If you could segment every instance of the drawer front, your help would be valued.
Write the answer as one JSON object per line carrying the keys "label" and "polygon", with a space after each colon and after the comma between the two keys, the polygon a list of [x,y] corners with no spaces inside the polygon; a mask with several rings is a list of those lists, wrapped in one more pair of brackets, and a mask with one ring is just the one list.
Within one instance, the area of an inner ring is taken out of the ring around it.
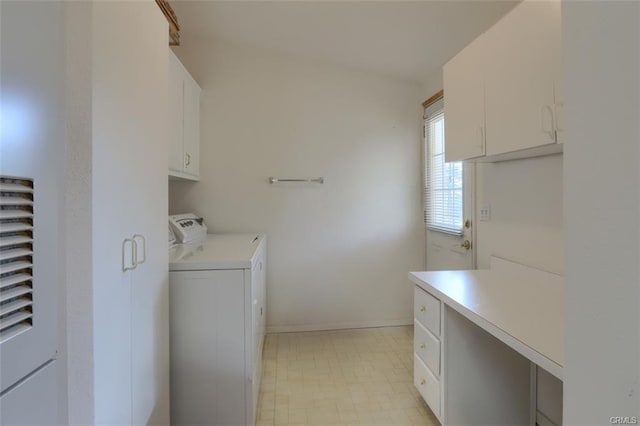
{"label": "drawer front", "polygon": [[418,322],[416,322],[414,328],[414,349],[421,359],[436,377],[439,377],[440,373],[440,340],[427,330]]}
{"label": "drawer front", "polygon": [[417,320],[437,337],[440,337],[440,301],[420,288],[416,286],[414,290],[414,315],[416,320]]}
{"label": "drawer front", "polygon": [[414,384],[420,394],[436,416],[440,417],[441,394],[440,383],[436,378],[429,370],[417,354],[414,354]]}

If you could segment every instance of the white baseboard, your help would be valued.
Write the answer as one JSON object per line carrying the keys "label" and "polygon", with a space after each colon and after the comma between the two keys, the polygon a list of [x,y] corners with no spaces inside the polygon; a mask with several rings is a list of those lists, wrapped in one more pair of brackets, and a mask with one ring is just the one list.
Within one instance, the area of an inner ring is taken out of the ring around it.
{"label": "white baseboard", "polygon": [[319,331],[366,328],[389,327],[411,325],[413,325],[413,318],[410,319],[393,320],[371,321],[364,321],[340,323],[314,324],[300,325],[291,325],[267,326],[267,333],[283,333],[296,332]]}

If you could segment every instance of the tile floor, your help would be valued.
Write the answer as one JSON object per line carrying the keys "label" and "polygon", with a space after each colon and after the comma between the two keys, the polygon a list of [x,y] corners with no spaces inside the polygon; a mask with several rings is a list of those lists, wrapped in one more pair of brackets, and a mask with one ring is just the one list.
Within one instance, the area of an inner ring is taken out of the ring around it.
{"label": "tile floor", "polygon": [[267,335],[263,355],[264,369],[258,405],[258,426],[279,425],[440,425],[437,420],[418,394],[413,385],[413,326],[335,331],[274,334]]}

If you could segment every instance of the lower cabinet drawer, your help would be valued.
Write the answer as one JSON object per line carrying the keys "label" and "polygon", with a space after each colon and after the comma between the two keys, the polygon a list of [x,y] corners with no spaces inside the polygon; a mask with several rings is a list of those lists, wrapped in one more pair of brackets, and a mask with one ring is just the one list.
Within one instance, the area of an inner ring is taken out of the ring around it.
{"label": "lower cabinet drawer", "polygon": [[415,352],[427,366],[436,377],[440,377],[440,341],[419,322],[415,320],[414,331],[414,350]]}
{"label": "lower cabinet drawer", "polygon": [[417,286],[414,288],[414,318],[429,330],[438,338],[440,335],[440,300],[439,300]]}
{"label": "lower cabinet drawer", "polygon": [[420,394],[436,416],[440,417],[441,394],[440,389],[440,383],[434,375],[422,361],[418,355],[414,353],[414,384]]}

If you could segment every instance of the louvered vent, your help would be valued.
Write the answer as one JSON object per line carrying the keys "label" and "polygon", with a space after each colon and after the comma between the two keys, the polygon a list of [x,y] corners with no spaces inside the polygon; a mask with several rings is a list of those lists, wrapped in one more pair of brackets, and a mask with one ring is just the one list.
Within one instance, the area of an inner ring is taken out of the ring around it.
{"label": "louvered vent", "polygon": [[31,179],[0,176],[0,344],[25,331],[32,327],[33,307],[33,282],[32,278],[33,256],[33,200],[34,194],[33,183]]}

